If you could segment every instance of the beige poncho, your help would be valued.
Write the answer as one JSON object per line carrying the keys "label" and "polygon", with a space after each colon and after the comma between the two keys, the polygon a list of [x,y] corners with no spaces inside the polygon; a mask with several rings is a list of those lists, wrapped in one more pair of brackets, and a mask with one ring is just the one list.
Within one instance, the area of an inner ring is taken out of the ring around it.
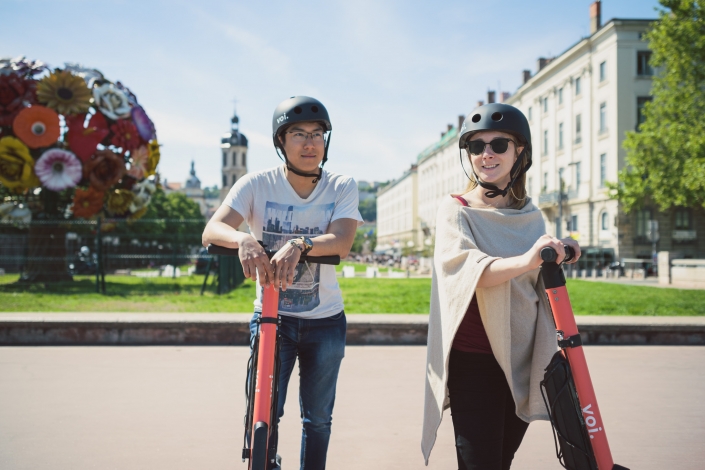
{"label": "beige poncho", "polygon": [[434,265],[429,322],[423,431],[421,447],[427,465],[444,409],[449,407],[447,383],[449,356],[454,337],[475,292],[482,320],[494,355],[505,374],[515,402],[517,416],[527,422],[548,418],[539,387],[546,366],[557,349],[556,332],[538,268],[502,284],[488,288],[476,288],[478,281],[486,267],[496,259],[517,256],[529,250],[546,231],[540,211],[530,201],[521,209],[479,209],[463,206],[449,195],[441,204],[437,218]]}

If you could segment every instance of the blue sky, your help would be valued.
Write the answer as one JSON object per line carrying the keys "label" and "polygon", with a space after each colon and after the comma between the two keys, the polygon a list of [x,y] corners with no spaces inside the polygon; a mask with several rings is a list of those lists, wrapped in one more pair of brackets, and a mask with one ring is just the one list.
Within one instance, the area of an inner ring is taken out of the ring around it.
{"label": "blue sky", "polygon": [[[540,3],[516,0],[423,2],[359,0],[355,1],[251,2],[216,0],[183,1],[119,0],[0,0],[0,56],[25,56],[57,66],[70,61],[101,70],[106,77],[129,86],[155,122],[162,149],[161,174],[170,181],[186,181],[192,158],[203,185],[221,184],[219,138],[227,131],[236,105],[241,130],[250,140],[248,167],[253,172],[279,164],[271,139],[271,117],[276,104],[292,95],[315,96],[327,106],[334,126],[327,169],[362,180],[381,181],[398,177],[425,147],[437,140],[447,125],[457,123],[457,115],[468,113],[490,88],[513,92],[519,87],[523,68],[535,72],[537,57],[558,55],[589,33],[589,0],[545,0]],[[606,0],[602,2],[603,23],[612,18],[656,18],[657,0]]]}

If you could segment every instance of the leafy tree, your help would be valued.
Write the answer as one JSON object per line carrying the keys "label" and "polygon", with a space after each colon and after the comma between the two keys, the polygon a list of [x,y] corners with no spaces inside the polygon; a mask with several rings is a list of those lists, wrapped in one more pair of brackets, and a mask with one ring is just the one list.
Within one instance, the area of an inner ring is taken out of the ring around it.
{"label": "leafy tree", "polygon": [[359,203],[359,210],[362,217],[365,221],[371,222],[376,220],[376,198],[369,198]]}
{"label": "leafy tree", "polygon": [[219,189],[217,185],[212,185],[214,186],[204,188],[204,197],[207,198],[218,198],[220,193]]}
{"label": "leafy tree", "polygon": [[374,251],[376,247],[376,231],[370,230],[363,228],[358,228],[356,232],[353,244],[350,252],[357,253],[361,253],[364,245],[366,241],[370,241],[369,246],[370,251]]}
{"label": "leafy tree", "polygon": [[705,205],[705,0],[660,0],[661,5],[669,10],[660,10],[659,20],[653,24],[646,36],[652,51],[651,66],[660,67],[658,75],[653,78],[653,100],[646,103],[643,111],[645,119],[636,132],[629,132],[623,145],[627,152],[627,167],[620,172],[620,184],[611,186],[616,196],[623,204],[627,211],[640,207],[648,196],[664,211],[674,206]]}

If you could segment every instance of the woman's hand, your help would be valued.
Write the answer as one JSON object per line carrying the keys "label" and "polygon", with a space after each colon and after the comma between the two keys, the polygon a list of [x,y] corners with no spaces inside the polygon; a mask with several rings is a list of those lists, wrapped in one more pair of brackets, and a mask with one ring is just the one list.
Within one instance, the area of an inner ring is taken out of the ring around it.
{"label": "woman's hand", "polygon": [[249,236],[239,243],[238,250],[239,259],[242,265],[244,276],[256,282],[259,272],[260,285],[267,287],[273,282],[274,277],[274,273],[272,265],[266,254],[264,249],[253,237]]}
{"label": "woman's hand", "polygon": [[[540,255],[541,250],[546,247],[550,247],[554,249],[558,255],[555,263],[560,264],[565,257],[565,247],[563,241],[546,234],[540,237],[535,243],[523,256],[527,266],[530,270],[540,267],[543,261]],[[579,246],[576,252],[576,258],[579,257]]]}
{"label": "woman's hand", "polygon": [[569,237],[568,238],[564,238],[560,240],[564,245],[571,246],[576,254],[571,261],[566,262],[566,264],[575,264],[581,256],[581,250],[579,245],[577,241]]}
{"label": "woman's hand", "polygon": [[274,271],[273,283],[277,287],[281,286],[282,291],[286,291],[287,287],[293,284],[297,265],[301,256],[301,250],[297,247],[288,242],[276,252],[271,261]]}

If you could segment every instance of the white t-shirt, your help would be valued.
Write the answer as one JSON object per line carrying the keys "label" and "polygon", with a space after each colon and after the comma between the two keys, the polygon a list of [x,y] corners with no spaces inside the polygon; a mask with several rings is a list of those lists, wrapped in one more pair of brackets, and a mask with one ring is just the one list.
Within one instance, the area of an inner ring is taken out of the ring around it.
{"label": "white t-shirt", "polygon": [[[285,165],[273,169],[247,174],[236,182],[223,202],[243,216],[253,236],[264,243],[269,250],[278,250],[290,239],[306,235],[315,242],[315,237],[326,233],[330,223],[336,219],[347,218],[357,220],[359,225],[363,223],[358,207],[358,192],[356,182],[350,177],[339,175],[323,170],[321,178],[313,192],[308,198],[302,199],[295,191],[285,176]],[[310,319],[323,318],[334,315],[343,310],[343,301],[334,266],[314,263],[298,264],[293,284],[285,291],[280,291],[279,302],[279,314]],[[254,302],[255,312],[261,311],[262,288],[257,284],[257,297]]]}

